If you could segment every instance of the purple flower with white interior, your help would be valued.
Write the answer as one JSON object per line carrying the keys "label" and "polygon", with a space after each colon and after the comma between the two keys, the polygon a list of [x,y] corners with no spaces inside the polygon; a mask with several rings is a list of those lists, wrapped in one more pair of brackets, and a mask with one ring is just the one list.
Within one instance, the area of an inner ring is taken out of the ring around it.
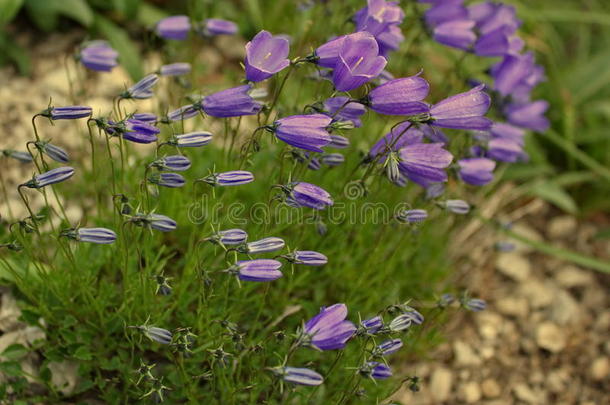
{"label": "purple flower with white interior", "polygon": [[85,106],[68,106],[64,107],[50,107],[46,110],[39,114],[52,120],[73,119],[77,119],[90,117],[92,113],[92,108]]}
{"label": "purple flower with white interior", "polygon": [[251,41],[246,44],[246,56],[245,60],[246,74],[246,80],[253,82],[260,82],[274,75],[289,66],[290,62],[288,58],[289,50],[289,42],[284,38],[275,36],[264,30],[258,33]]}
{"label": "purple flower with white interior", "polygon": [[168,113],[167,118],[169,122],[181,121],[184,120],[189,119],[199,114],[202,109],[201,103],[194,103],[196,104],[182,106]]}
{"label": "purple flower with white interior", "polygon": [[184,40],[186,39],[191,28],[191,24],[189,18],[184,15],[177,15],[175,16],[167,17],[159,21],[156,26],[156,31],[159,36],[165,39],[174,40]]}
{"label": "purple flower with white interior", "polygon": [[454,199],[450,199],[440,204],[445,208],[445,209],[455,214],[462,215],[468,214],[471,208],[469,204],[462,200]]}
{"label": "purple flower with white interior", "polygon": [[493,170],[495,169],[496,163],[492,160],[485,158],[468,158],[459,160],[457,162],[460,168],[459,173],[461,179],[465,182],[472,185],[479,186],[487,184],[493,180]]}
{"label": "purple flower with white interior", "polygon": [[356,331],[356,327],[353,323],[345,319],[347,315],[347,307],[343,304],[336,304],[329,307],[322,308],[319,314],[314,317],[307,322],[300,334],[299,341],[301,345],[310,346],[322,350],[330,350],[341,349],[345,347],[347,341],[353,336]]}
{"label": "purple flower with white interior", "polygon": [[254,99],[250,94],[253,90],[251,83],[221,91],[202,98],[201,105],[204,112],[208,115],[221,118],[242,116],[249,115],[254,115],[260,112],[262,108],[262,104]]}
{"label": "purple flower with white interior", "polygon": [[328,258],[324,254],[314,251],[295,251],[291,253],[283,256],[292,263],[305,265],[310,266],[321,266],[327,264]]}
{"label": "purple flower with white interior", "polygon": [[430,110],[431,121],[429,123],[430,125],[456,129],[485,130],[490,129],[492,122],[488,118],[484,117],[490,107],[491,101],[489,96],[483,90],[485,85],[480,85],[468,91],[452,96],[432,106]]}
{"label": "purple flower with white interior", "polygon": [[43,187],[65,181],[73,176],[74,172],[74,168],[66,166],[52,169],[44,173],[36,175],[29,181],[23,184],[25,187],[38,189]]}
{"label": "purple flower with white interior", "polygon": [[114,243],[117,237],[116,233],[110,229],[97,227],[98,228],[75,228],[62,231],[61,234],[62,235],[79,242],[84,242],[98,244],[110,244]]}
{"label": "purple flower with white interior", "polygon": [[248,233],[243,230],[239,229],[230,229],[226,230],[219,231],[209,238],[210,241],[221,244],[226,246],[235,245],[239,245],[245,243],[248,237]]}
{"label": "purple flower with white interior", "polygon": [[48,156],[53,160],[60,163],[69,163],[69,157],[66,151],[60,147],[59,147],[48,142],[37,141],[34,143],[38,150],[39,150],[44,154]]}
{"label": "purple flower with white interior", "polygon": [[398,25],[403,21],[405,15],[397,1],[375,0],[367,0],[367,6],[357,11],[353,19],[356,25],[356,31],[366,31],[376,36],[386,31],[391,27]]}
{"label": "purple flower with white interior", "polygon": [[323,383],[324,379],[320,374],[312,370],[307,368],[287,367],[278,367],[271,370],[280,377],[286,382],[298,385],[313,386],[317,386]]}
{"label": "purple flower with white interior", "polygon": [[404,210],[398,213],[397,218],[400,222],[415,223],[420,223],[426,220],[428,216],[427,211],[422,209],[411,209],[409,210]]}
{"label": "purple flower with white interior", "polygon": [[412,322],[412,317],[407,314],[401,314],[393,319],[388,326],[388,330],[392,332],[400,332],[406,330],[411,326]]}
{"label": "purple flower with white interior", "polygon": [[87,43],[81,50],[77,57],[84,66],[89,69],[101,72],[110,72],[114,67],[118,66],[117,60],[119,55],[118,52],[111,47],[108,42],[101,40],[97,40]]}
{"label": "purple flower with white interior", "polygon": [[429,106],[425,103],[421,101],[429,94],[429,85],[427,81],[417,75],[415,76],[391,80],[371,90],[365,98],[364,103],[375,112],[386,115],[399,115],[412,116],[429,112]]}
{"label": "purple flower with white interior", "polygon": [[365,377],[368,377],[381,380],[386,379],[392,376],[392,372],[389,366],[383,363],[372,361],[367,363],[359,369],[360,374]]}
{"label": "purple flower with white interior", "polygon": [[379,331],[383,326],[383,320],[381,316],[374,316],[374,317],[366,319],[360,322],[360,327],[359,332],[362,334],[366,334],[373,335]]}
{"label": "purple flower with white interior", "polygon": [[370,33],[362,31],[346,36],[343,41],[338,55],[338,59],[333,72],[333,82],[337,91],[349,91],[359,87],[378,76],[386,66],[387,61],[383,56],[379,55],[379,47],[374,37]]}
{"label": "purple flower with white interior", "polygon": [[169,345],[172,341],[173,335],[169,330],[153,326],[145,325],[139,326],[132,326],[132,328],[135,328],[141,331],[145,336],[151,340],[159,343]]}
{"label": "purple flower with white interior", "polygon": [[403,345],[402,339],[391,339],[385,341],[381,343],[373,349],[373,353],[375,357],[386,356],[392,354],[398,351]]}
{"label": "purple flower with white interior", "polygon": [[270,128],[277,138],[288,144],[297,148],[315,152],[324,152],[321,148],[330,143],[331,139],[327,129],[333,119],[323,114],[313,114],[311,115],[298,115],[286,117],[276,120]]}

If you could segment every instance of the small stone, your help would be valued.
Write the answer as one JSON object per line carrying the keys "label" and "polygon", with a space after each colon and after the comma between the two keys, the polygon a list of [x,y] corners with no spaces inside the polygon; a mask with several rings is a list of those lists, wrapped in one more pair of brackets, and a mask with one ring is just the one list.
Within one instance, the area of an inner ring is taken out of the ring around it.
{"label": "small stone", "polygon": [[499,384],[493,379],[485,379],[481,384],[481,386],[482,392],[485,398],[497,398],[501,393],[501,388]]}
{"label": "small stone", "polygon": [[548,282],[543,282],[536,280],[528,280],[528,282],[522,284],[519,288],[520,295],[524,296],[528,301],[532,308],[543,308],[549,306],[553,301],[557,287],[553,284]]}
{"label": "small stone", "polygon": [[461,385],[458,391],[458,398],[463,401],[467,403],[474,403],[478,402],[481,398],[481,389],[476,382],[471,381]]}
{"label": "small stone", "polygon": [[449,369],[442,367],[433,370],[430,380],[430,394],[433,399],[437,402],[444,402],[448,400],[452,385],[453,381],[453,374]]}
{"label": "small stone", "polygon": [[516,281],[524,281],[528,278],[531,271],[531,266],[530,261],[519,253],[508,253],[499,255],[498,259],[496,263],[496,268],[503,274]]}
{"label": "small stone", "polygon": [[77,384],[78,376],[78,369],[79,365],[77,362],[69,361],[64,361],[60,362],[49,362],[48,367],[52,374],[51,383],[65,395],[71,394],[74,390]]}
{"label": "small stone", "polygon": [[10,292],[5,292],[7,293],[2,294],[2,300],[0,310],[0,331],[4,331],[4,332],[13,330],[21,324],[18,320],[21,314],[21,310],[20,310],[14,297]]}
{"label": "small stone", "polygon": [[560,325],[565,325],[577,323],[581,318],[582,309],[577,301],[573,297],[571,294],[564,290],[558,289],[556,292],[553,302],[550,308],[550,319]]}
{"label": "small stone", "polygon": [[547,229],[547,233],[549,237],[554,240],[566,238],[572,236],[576,232],[578,225],[577,221],[574,217],[565,215],[567,216],[559,216],[554,218],[549,221]]}
{"label": "small stone", "polygon": [[475,318],[478,325],[478,331],[480,335],[484,340],[488,340],[492,341],[496,339],[502,327],[503,321],[502,317],[498,314],[494,312],[489,311],[482,312]]}
{"label": "small stone", "polygon": [[460,340],[456,340],[453,345],[453,349],[455,357],[455,362],[457,366],[470,366],[477,365],[481,364],[481,361],[471,346]]}
{"label": "small stone", "polygon": [[564,331],[555,324],[551,322],[544,322],[536,327],[536,342],[539,347],[553,353],[557,353],[561,351],[565,348],[567,341]]}
{"label": "small stone", "polygon": [[549,372],[546,381],[546,386],[551,392],[556,393],[560,393],[564,391],[568,382],[570,377],[568,372],[564,369],[560,370],[553,370]]}
{"label": "small stone", "polygon": [[516,385],[513,389],[515,396],[520,400],[529,404],[538,404],[539,399],[535,392],[525,383],[521,383]]}
{"label": "small stone", "polygon": [[560,269],[555,277],[559,284],[564,287],[569,288],[580,287],[590,285],[594,280],[592,273],[574,266],[569,265]]}
{"label": "small stone", "polygon": [[590,373],[592,378],[597,381],[600,381],[606,378],[610,373],[610,362],[608,357],[599,357],[593,361],[590,367]]}
{"label": "small stone", "polygon": [[523,298],[506,297],[499,299],[495,302],[495,306],[500,313],[504,315],[511,316],[519,318],[523,318],[527,316],[529,312],[528,304],[527,300]]}

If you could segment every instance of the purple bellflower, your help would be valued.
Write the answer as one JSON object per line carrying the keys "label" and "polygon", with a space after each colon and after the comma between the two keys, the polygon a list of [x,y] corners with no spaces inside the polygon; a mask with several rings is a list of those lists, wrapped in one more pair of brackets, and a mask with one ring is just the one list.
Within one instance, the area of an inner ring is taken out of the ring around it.
{"label": "purple bellflower", "polygon": [[203,178],[198,180],[206,183],[212,186],[234,186],[246,184],[250,183],[254,181],[254,176],[251,172],[245,171],[227,171],[229,172],[215,173],[211,174]]}
{"label": "purple bellflower", "polygon": [[310,266],[321,266],[327,264],[328,260],[324,254],[314,251],[295,251],[291,253],[283,256],[282,257],[286,259],[292,263],[305,265]]}
{"label": "purple bellflower", "polygon": [[337,91],[348,91],[357,88],[378,76],[386,66],[387,61],[384,57],[379,55],[379,47],[377,42],[374,37],[370,33],[362,31],[346,36],[343,41],[338,55],[338,59],[333,72],[333,82]]}
{"label": "purple bellflower", "polygon": [[400,349],[403,345],[402,339],[391,339],[385,341],[381,343],[373,349],[373,354],[377,357],[386,356],[394,353]]}
{"label": "purple bellflower", "polygon": [[492,159],[499,161],[514,163],[518,161],[523,154],[523,143],[517,140],[509,138],[493,138],[488,142],[487,149],[487,156]]}
{"label": "purple bellflower", "polygon": [[[368,153],[369,159],[375,158],[379,153],[384,155],[391,151],[397,151],[408,145],[413,145],[422,143],[423,138],[423,134],[421,130],[414,126],[409,122],[404,122],[399,124],[377,142],[376,142]],[[385,156],[379,161],[384,162],[386,158]]]}
{"label": "purple bellflower", "polygon": [[444,45],[464,50],[469,50],[476,39],[476,35],[473,30],[475,27],[475,22],[467,19],[463,19],[459,20],[452,20],[443,22],[434,28],[433,33],[434,39],[438,42]]}
{"label": "purple bellflower", "polygon": [[544,115],[549,106],[548,102],[544,100],[540,100],[521,104],[510,104],[505,110],[508,122],[516,126],[533,130],[533,131],[542,132],[546,131],[549,127],[549,121]]}
{"label": "purple bellflower", "polygon": [[411,76],[413,77],[402,78],[389,81],[371,90],[365,98],[364,103],[375,112],[386,115],[403,115],[410,116],[429,112],[429,108],[426,103],[420,102],[429,94],[429,85],[426,80],[418,76]]}
{"label": "purple bellflower", "polygon": [[412,209],[410,210],[403,210],[397,214],[397,219],[402,222],[411,223],[420,223],[426,220],[428,216],[427,211],[422,209]]}
{"label": "purple bellflower", "polygon": [[348,97],[341,96],[339,97],[335,97],[325,100],[323,104],[324,110],[324,114],[332,118],[334,122],[351,122],[355,128],[362,127],[362,122],[360,118],[366,111],[365,106],[355,101],[351,101]]}
{"label": "purple bellflower", "polygon": [[282,272],[279,270],[282,265],[282,263],[276,260],[270,259],[256,259],[252,260],[239,261],[228,269],[225,271],[236,276],[243,281],[266,282],[275,280],[283,276]]}
{"label": "purple bellflower", "polygon": [[47,141],[46,142],[40,141],[36,141],[34,146],[44,154],[48,156],[53,160],[60,163],[69,163],[69,157],[66,151],[58,146],[54,145]]}
{"label": "purple bellflower", "polygon": [[326,115],[320,114],[313,114],[311,115],[297,115],[282,118],[274,122],[270,129],[274,133],[277,138],[290,145],[305,150],[316,152],[323,152],[322,147],[327,145],[331,140],[327,128],[331,123],[332,119]]}
{"label": "purple bellflower", "polygon": [[83,47],[77,57],[83,65],[89,69],[102,72],[109,72],[118,65],[117,59],[119,55],[117,51],[112,48],[107,41],[97,40],[88,43]]}
{"label": "purple bellflower", "polygon": [[273,372],[277,375],[281,377],[286,382],[299,385],[312,386],[317,386],[323,383],[324,379],[320,374],[310,369],[305,368],[287,367],[278,367],[271,370]]}
{"label": "purple bellflower", "polygon": [[139,81],[120,95],[121,98],[128,99],[147,99],[152,97],[153,93],[152,88],[156,85],[159,80],[159,76],[153,73],[146,76]]}
{"label": "purple bellflower", "polygon": [[304,182],[295,182],[283,188],[287,195],[287,203],[292,206],[312,208],[318,210],[322,210],[329,206],[333,205],[333,201],[329,193],[323,189],[315,185]]}
{"label": "purple bellflower", "polygon": [[174,63],[170,64],[164,65],[159,68],[158,73],[162,76],[177,76],[187,74],[191,72],[191,65],[188,63]]}
{"label": "purple bellflower", "polygon": [[469,213],[471,208],[469,204],[465,201],[456,199],[452,199],[446,201],[440,204],[447,210],[455,214],[461,215],[465,215]]}
{"label": "purple bellflower", "polygon": [[468,10],[463,5],[463,0],[446,0],[442,1],[434,2],[432,7],[425,12],[425,18],[427,25],[434,27],[448,21],[465,20],[468,16]]}
{"label": "purple bellflower", "polygon": [[191,25],[188,17],[184,15],[178,15],[165,18],[159,21],[156,26],[156,31],[159,36],[165,39],[174,40],[184,40],[186,39],[191,28]]}
{"label": "purple bellflower", "polygon": [[492,160],[485,158],[470,158],[458,160],[460,178],[466,183],[477,186],[481,186],[486,184],[493,180],[493,170],[495,169],[496,163]]}
{"label": "purple bellflower", "polygon": [[376,316],[371,318],[366,319],[360,322],[360,327],[358,331],[359,334],[362,335],[366,334],[373,335],[379,331],[383,326],[383,320],[380,316]]}
{"label": "purple bellflower", "polygon": [[30,163],[33,161],[32,156],[29,152],[25,152],[12,150],[8,149],[10,150],[2,150],[2,155],[5,156],[15,159],[21,162],[22,163]]}
{"label": "purple bellflower", "polygon": [[522,55],[505,55],[502,61],[492,67],[491,74],[494,79],[494,87],[501,95],[506,96],[511,94],[517,90],[521,83],[525,82],[533,71],[534,67],[534,58],[533,53],[529,52]]}
{"label": "purple bellflower", "polygon": [[251,41],[246,44],[246,57],[245,61],[246,71],[246,80],[254,82],[260,82],[270,77],[289,66],[290,62],[287,58],[289,51],[289,41],[278,36],[274,36],[270,33],[263,30],[258,33]]}
{"label": "purple bellflower", "polygon": [[341,165],[345,162],[345,158],[343,154],[339,153],[327,153],[320,156],[319,160],[321,164],[332,167]]}
{"label": "purple bellflower", "polygon": [[329,307],[321,309],[320,313],[308,321],[301,332],[299,339],[301,345],[311,346],[320,350],[327,350],[342,349],[348,340],[353,336],[356,331],[355,325],[351,322],[345,319],[347,315],[347,307],[343,304],[336,304]]}
{"label": "purple bellflower", "polygon": [[196,104],[186,105],[178,108],[168,113],[167,117],[167,121],[170,122],[180,121],[192,118],[199,114],[202,109],[201,103],[194,103]]}
{"label": "purple bellflower", "polygon": [[104,228],[77,228],[75,229],[70,229],[62,231],[61,235],[80,242],[85,242],[97,244],[110,244],[114,243],[117,237],[116,233],[110,229]]}
{"label": "purple bellflower", "polygon": [[392,372],[389,366],[386,365],[386,364],[374,361],[368,362],[358,370],[362,376],[381,380],[386,379],[392,376]]}
{"label": "purple bellflower", "polygon": [[242,116],[247,115],[256,115],[262,108],[262,104],[254,99],[250,94],[252,91],[252,85],[248,84],[232,88],[215,93],[205,97],[201,103],[203,111],[208,115],[221,118]]}
{"label": "purple bellflower", "polygon": [[480,85],[468,91],[452,96],[432,106],[430,110],[431,120],[430,125],[456,129],[484,130],[489,129],[492,123],[488,118],[484,117],[490,106],[491,102],[490,98],[483,90],[485,85]]}
{"label": "purple bellflower", "polygon": [[211,37],[219,35],[235,35],[238,31],[238,26],[234,22],[226,20],[221,19],[211,18],[203,21],[202,28],[201,32],[204,36]]}
{"label": "purple bellflower", "polygon": [[177,173],[165,172],[159,173],[154,173],[149,176],[148,179],[149,182],[156,185],[169,188],[178,188],[184,186],[185,180],[183,176]]}
{"label": "purple bellflower", "polygon": [[204,146],[210,143],[212,139],[212,135],[210,132],[202,131],[193,132],[174,136],[168,141],[168,144],[179,147],[199,147]]}
{"label": "purple bellflower", "polygon": [[231,245],[239,245],[245,243],[248,237],[248,233],[240,229],[230,229],[226,230],[220,231],[208,238],[211,242],[228,246]]}
{"label": "purple bellflower", "polygon": [[156,115],[152,113],[136,113],[132,115],[133,119],[151,124],[151,125],[155,125],[157,123],[158,119]]}
{"label": "purple bellflower", "polygon": [[367,6],[357,12],[354,17],[357,31],[366,31],[376,36],[386,31],[391,27],[401,23],[405,15],[397,1],[375,0],[367,0]]}
{"label": "purple bellflower", "polygon": [[39,114],[52,120],[73,119],[77,119],[90,117],[92,113],[91,107],[83,106],[69,106],[65,107],[50,107],[46,110]]}
{"label": "purple bellflower", "polygon": [[327,148],[344,149],[348,147],[349,147],[350,143],[349,139],[345,137],[344,136],[331,134],[330,136],[331,138],[331,142],[326,146]]}
{"label": "purple bellflower", "polygon": [[75,170],[71,167],[66,166],[52,169],[44,173],[36,175],[29,181],[23,184],[25,187],[38,189],[43,187],[61,182],[66,180],[73,176]]}
{"label": "purple bellflower", "polygon": [[242,253],[249,254],[255,254],[273,252],[281,249],[285,247],[285,242],[283,239],[276,237],[268,237],[256,241],[250,242],[244,245],[245,246],[240,246],[237,250]]}
{"label": "purple bellflower", "polygon": [[151,167],[154,167],[160,170],[171,171],[183,171],[187,170],[191,167],[191,163],[189,159],[185,156],[181,155],[170,155],[158,159],[150,164]]}
{"label": "purple bellflower", "polygon": [[406,146],[399,150],[400,161],[399,166],[400,171],[404,174],[411,180],[425,187],[430,183],[444,182],[447,181],[447,174],[444,169],[448,167],[453,159],[451,153],[444,149],[442,144],[435,143],[433,144],[425,144],[421,143]]}

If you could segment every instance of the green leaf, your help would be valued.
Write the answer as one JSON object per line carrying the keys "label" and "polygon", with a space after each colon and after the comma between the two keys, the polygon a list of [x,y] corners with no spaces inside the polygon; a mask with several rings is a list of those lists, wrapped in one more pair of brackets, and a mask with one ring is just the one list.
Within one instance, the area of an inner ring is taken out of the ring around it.
{"label": "green leaf", "polygon": [[91,26],[94,20],[94,14],[93,12],[85,0],[54,0],[56,1],[45,0],[55,5],[55,9],[61,14],[70,18],[78,22],[85,27]]}
{"label": "green leaf", "polygon": [[11,21],[18,12],[23,4],[23,0],[0,0],[0,27]]}
{"label": "green leaf", "polygon": [[8,346],[2,353],[2,357],[8,360],[17,360],[25,356],[29,351],[26,347],[21,344],[16,343]]}
{"label": "green leaf", "polygon": [[4,362],[0,362],[0,372],[2,372],[11,377],[17,377],[22,375],[22,370],[19,362],[15,361],[8,361]]}
{"label": "green leaf", "polygon": [[158,21],[168,16],[169,14],[162,10],[150,4],[146,3],[142,3],[138,9],[137,17],[137,21],[141,24],[147,27],[151,27],[155,25]]}
{"label": "green leaf", "polygon": [[95,17],[95,26],[108,40],[112,46],[119,54],[119,60],[121,65],[126,69],[130,76],[135,81],[143,77],[143,72],[141,62],[140,53],[137,47],[125,31],[110,21],[98,15]]}
{"label": "green leaf", "polygon": [[92,354],[87,346],[81,346],[74,352],[73,356],[78,359],[87,361],[92,359],[93,358]]}
{"label": "green leaf", "polygon": [[578,208],[574,200],[565,190],[555,183],[551,182],[544,182],[536,185],[536,187],[533,187],[530,193],[551,203],[569,213],[574,214],[578,213]]}

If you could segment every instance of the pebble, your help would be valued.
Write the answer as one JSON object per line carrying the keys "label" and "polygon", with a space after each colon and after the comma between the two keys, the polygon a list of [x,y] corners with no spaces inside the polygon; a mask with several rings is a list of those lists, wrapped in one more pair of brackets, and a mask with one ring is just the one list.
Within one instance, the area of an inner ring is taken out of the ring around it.
{"label": "pebble", "polygon": [[430,394],[433,399],[437,402],[443,402],[448,400],[451,389],[453,382],[453,374],[449,369],[442,367],[433,370],[430,380]]}
{"label": "pebble", "polygon": [[543,308],[549,306],[553,301],[556,289],[558,288],[549,282],[543,282],[536,280],[528,280],[527,282],[522,284],[519,288],[519,294],[526,298],[532,308]]}
{"label": "pebble", "polygon": [[578,303],[571,294],[564,290],[558,289],[556,292],[552,305],[550,307],[550,319],[558,324],[563,326],[577,323],[581,318],[582,311]]}
{"label": "pebble", "polygon": [[547,233],[550,239],[554,240],[567,238],[575,234],[578,226],[577,220],[572,216],[567,215],[563,216],[559,216],[552,219],[548,222]]}
{"label": "pebble", "polygon": [[481,359],[478,357],[473,348],[466,343],[460,340],[456,340],[453,345],[453,349],[455,357],[455,362],[457,366],[470,366],[477,365],[481,364]]}
{"label": "pebble", "polygon": [[501,314],[515,317],[519,318],[523,318],[527,316],[529,312],[528,303],[525,298],[506,297],[498,299],[495,303],[495,306]]}
{"label": "pebble", "polygon": [[461,385],[458,390],[458,398],[463,401],[470,404],[478,402],[481,398],[481,389],[477,383],[473,381]]}
{"label": "pebble", "polygon": [[547,321],[540,324],[536,329],[536,342],[539,347],[553,353],[557,353],[561,351],[566,347],[567,341],[564,331],[555,324]]}
{"label": "pebble", "polygon": [[481,384],[481,388],[483,396],[490,399],[493,398],[497,398],[501,393],[501,388],[497,381],[493,379],[485,379]]}
{"label": "pebble", "polygon": [[526,383],[520,383],[514,386],[513,391],[516,397],[520,400],[529,404],[542,404],[545,403],[541,401],[541,395],[539,395],[530,388]]}
{"label": "pebble", "polygon": [[608,357],[599,357],[593,361],[590,367],[590,374],[593,379],[597,381],[600,381],[606,378],[610,373],[610,362]]}
{"label": "pebble", "polygon": [[[511,229],[517,234],[523,237],[533,241],[543,241],[544,239],[538,231],[523,222],[520,222],[513,225]],[[515,244],[516,248],[515,251],[524,253],[533,251],[534,249],[529,245],[519,241],[512,239],[510,240]]]}
{"label": "pebble", "polygon": [[500,254],[496,263],[496,268],[504,275],[516,281],[525,281],[529,276],[531,272],[531,265],[529,260],[520,254],[511,252],[512,253]]}
{"label": "pebble", "polygon": [[560,285],[564,287],[569,288],[580,287],[590,285],[594,280],[592,273],[589,271],[583,270],[577,267],[569,265],[560,269],[557,273],[555,278]]}

